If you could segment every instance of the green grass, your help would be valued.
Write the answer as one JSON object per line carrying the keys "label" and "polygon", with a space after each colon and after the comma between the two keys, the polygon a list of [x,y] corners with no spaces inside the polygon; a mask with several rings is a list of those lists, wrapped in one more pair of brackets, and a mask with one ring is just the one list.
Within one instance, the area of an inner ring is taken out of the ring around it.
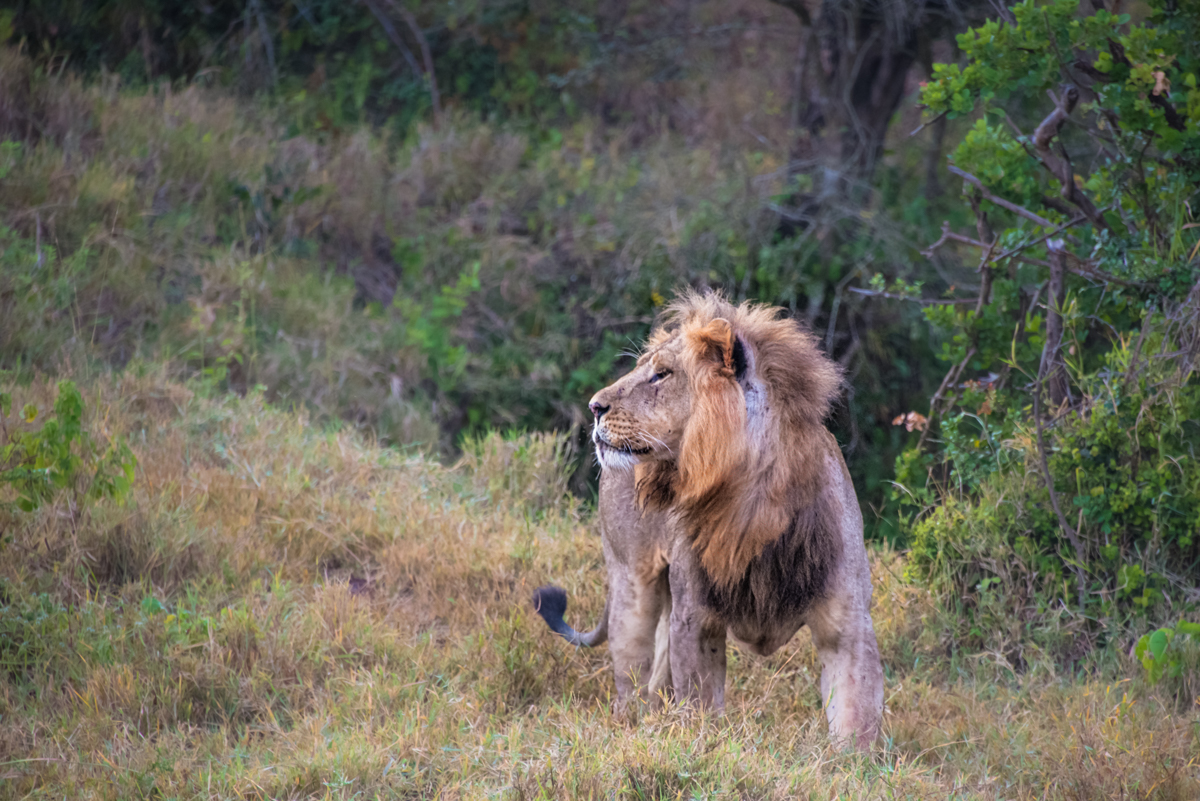
{"label": "green grass", "polygon": [[[1121,645],[1075,676],[1035,659],[1017,674],[999,653],[947,653],[944,602],[902,579],[904,555],[875,552],[875,619],[888,678],[884,738],[870,756],[842,754],[828,744],[817,686],[818,667],[806,632],[770,659],[731,651],[727,714],[720,718],[666,710],[628,726],[611,716],[612,674],[606,651],[576,651],[549,633],[528,604],[530,589],[550,579],[568,587],[576,625],[594,622],[603,604],[604,572],[593,512],[562,492],[563,447],[554,436],[490,437],[471,446],[461,463],[449,468],[416,453],[382,448],[352,430],[315,426],[302,414],[274,410],[258,395],[209,397],[136,364],[118,378],[81,379],[90,430],[99,440],[126,435],[139,460],[135,485],[124,506],[107,499],[73,509],[63,500],[31,513],[0,511],[0,529],[13,534],[0,559],[0,798],[187,798],[958,798],[1194,798],[1200,790],[1195,699],[1167,686],[1147,687]],[[50,406],[52,385],[39,380],[28,387],[11,386],[16,402]]]}

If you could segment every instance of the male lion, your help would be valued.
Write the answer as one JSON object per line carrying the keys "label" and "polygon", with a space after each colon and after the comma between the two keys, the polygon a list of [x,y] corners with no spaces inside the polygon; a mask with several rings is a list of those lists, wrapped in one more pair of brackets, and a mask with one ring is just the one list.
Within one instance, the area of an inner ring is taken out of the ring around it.
{"label": "male lion", "polygon": [[668,309],[633,371],[594,396],[589,405],[595,417],[593,437],[601,467],[599,516],[609,587],[604,615],[594,632],[578,633],[563,620],[567,594],[557,587],[543,587],[534,594],[535,607],[553,630],[576,645],[595,646],[609,639],[617,683],[617,711],[623,713],[662,690],[700,706],[720,710],[724,703],[727,633],[756,653],[768,656],[788,641],[802,625],[809,625],[822,664],[821,691],[833,740],[867,749],[879,733],[884,681],[869,609],[872,589],[859,506],[838,445],[822,423],[841,385],[840,369],[818,351],[813,336],[772,308],[746,303],[735,306],[716,294],[687,294]]}

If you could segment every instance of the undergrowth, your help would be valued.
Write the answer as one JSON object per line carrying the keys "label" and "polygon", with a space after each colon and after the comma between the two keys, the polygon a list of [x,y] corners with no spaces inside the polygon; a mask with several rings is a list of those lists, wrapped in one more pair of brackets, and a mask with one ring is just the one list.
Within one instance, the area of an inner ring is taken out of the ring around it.
{"label": "undergrowth", "polygon": [[[552,576],[571,591],[573,621],[593,622],[603,606],[604,570],[591,512],[564,491],[564,440],[550,435],[491,436],[471,444],[454,468],[379,445],[346,427],[314,425],[304,413],[274,410],[259,393],[212,396],[170,379],[161,368],[133,364],[120,377],[79,378],[84,428],[97,442],[127,440],[138,465],[125,503],[101,496],[69,516],[63,496],[29,512],[5,505],[0,526],[14,534],[0,561],[0,791],[2,797],[559,798],[1189,798],[1200,790],[1194,715],[1175,706],[1179,688],[1145,683],[1133,658],[1116,653],[1065,674],[1054,659],[1032,659],[1019,671],[991,650],[946,652],[943,604],[929,591],[901,580],[905,558],[885,549],[874,553],[875,621],[887,674],[885,735],[871,757],[840,754],[828,745],[818,689],[819,666],[806,633],[768,660],[732,651],[728,711],[721,719],[667,711],[626,726],[611,716],[612,677],[605,651],[572,650],[551,634],[527,605],[530,590]],[[8,385],[15,405],[52,406],[55,384],[40,379],[27,387]]]}
{"label": "undergrowth", "polygon": [[[1065,667],[1077,665],[1096,648],[1134,652],[1150,677],[1180,679],[1178,702],[1187,708],[1195,698],[1180,656],[1167,653],[1168,639],[1194,625],[1200,602],[1200,462],[1200,384],[1195,373],[1200,347],[1200,250],[1193,220],[1199,164],[1197,7],[1150,1],[1144,21],[1066,0],[1015,5],[1010,14],[958,37],[968,57],[965,65],[938,65],[924,95],[933,113],[982,115],[954,153],[954,170],[966,179],[977,220],[982,278],[975,307],[930,305],[925,314],[943,332],[943,357],[951,366],[917,443],[898,463],[898,483],[913,514],[911,576],[943,592],[953,608],[946,635],[954,648],[994,652],[1021,671],[1031,659],[1052,658]],[[1094,83],[1058,81],[1080,64],[1095,64]],[[1147,94],[1142,87],[1155,75],[1180,90]],[[1157,159],[1171,169],[1142,170],[1143,159]],[[1155,648],[1133,645],[1158,629]],[[1069,117],[1081,135],[1071,139],[1063,126]],[[1035,106],[1048,91],[1054,105]]]}

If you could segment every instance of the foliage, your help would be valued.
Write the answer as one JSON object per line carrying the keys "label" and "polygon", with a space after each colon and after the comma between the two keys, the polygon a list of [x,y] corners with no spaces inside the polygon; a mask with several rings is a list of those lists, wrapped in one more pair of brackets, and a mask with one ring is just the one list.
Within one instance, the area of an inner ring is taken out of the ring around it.
{"label": "foliage", "polygon": [[31,512],[65,492],[76,507],[83,501],[110,497],[120,503],[127,497],[134,479],[136,460],[125,441],[113,438],[104,451],[83,427],[84,404],[81,394],[72,381],[61,381],[58,386],[58,394],[53,406],[53,414],[37,428],[31,427],[39,415],[39,408],[31,402],[23,405],[18,417],[11,417],[13,398],[12,392],[0,392],[0,491],[7,487],[16,493],[15,506],[23,512]]}
{"label": "foliage", "polygon": [[[862,494],[873,535],[896,535],[882,496],[903,437],[885,424],[936,386],[935,364],[918,310],[850,292],[849,287],[879,273],[893,284],[927,280],[914,272],[915,244],[931,231],[926,199],[907,200],[919,169],[919,153],[880,167],[878,209],[863,217],[857,208],[835,209],[840,236],[816,227],[781,238],[771,204],[787,195],[784,151],[723,136],[691,143],[680,133],[639,140],[631,128],[590,119],[531,132],[449,110],[438,129],[423,123],[404,138],[387,129],[356,125],[333,132],[308,128],[306,106],[248,102],[222,88],[160,84],[133,90],[79,85],[68,71],[43,72],[28,57],[5,48],[29,107],[40,110],[32,138],[19,126],[0,154],[6,175],[0,215],[0,365],[28,374],[64,363],[122,366],[136,359],[165,361],[180,376],[202,376],[204,392],[249,392],[261,384],[271,402],[302,405],[323,420],[346,419],[392,444],[419,445],[452,458],[466,439],[497,429],[578,431],[587,421],[583,401],[622,370],[662,306],[680,286],[723,287],[733,296],[778,303],[809,323],[854,374],[854,393],[832,420]],[[589,465],[573,484],[582,495],[595,475]],[[585,444],[576,464],[588,464]]]}
{"label": "foliage", "polygon": [[590,83],[600,55],[593,2],[542,5],[519,2],[426,2],[401,4],[390,0],[348,3],[329,0],[226,0],[201,7],[162,0],[135,0],[106,4],[51,0],[30,0],[6,15],[1,40],[20,40],[50,65],[68,60],[89,74],[106,71],[135,86],[163,78],[189,80],[198,75],[249,91],[273,90],[297,112],[293,123],[303,129],[333,132],[369,120],[405,131],[429,113],[433,103],[421,51],[428,46],[441,99],[479,112],[531,118],[569,114],[575,109],[571,89]]}
{"label": "foliage", "polygon": [[[1064,602],[1096,623],[1077,621],[1085,648],[1129,615],[1157,617],[1194,606],[1200,556],[1200,468],[1194,448],[1200,434],[1200,388],[1194,375],[1200,335],[1200,240],[1192,212],[1200,200],[1199,10],[1194,4],[1150,3],[1150,17],[1140,24],[1105,11],[1081,12],[1074,0],[1027,1],[1012,8],[1009,18],[991,21],[958,37],[967,63],[938,65],[922,96],[932,114],[977,116],[952,157],[979,217],[982,289],[978,308],[935,304],[925,314],[943,338],[943,360],[954,366],[930,417],[940,414],[935,437],[921,436],[934,452],[911,451],[897,462],[898,482],[913,491],[899,497],[914,518],[926,507],[946,501],[914,523],[912,575],[962,598],[965,616],[956,636],[969,647],[996,647],[1000,641],[1029,643]],[[1079,650],[1060,640],[1059,658],[1074,662]]]}

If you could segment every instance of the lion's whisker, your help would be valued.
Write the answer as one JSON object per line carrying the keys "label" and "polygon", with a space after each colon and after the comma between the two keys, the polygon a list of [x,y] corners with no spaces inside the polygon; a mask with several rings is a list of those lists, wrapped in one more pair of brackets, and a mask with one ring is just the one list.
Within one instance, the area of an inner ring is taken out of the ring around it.
{"label": "lion's whisker", "polygon": [[672,456],[674,456],[673,450],[661,439],[643,431],[638,433],[637,437],[639,442],[649,446],[656,444],[660,446]]}

